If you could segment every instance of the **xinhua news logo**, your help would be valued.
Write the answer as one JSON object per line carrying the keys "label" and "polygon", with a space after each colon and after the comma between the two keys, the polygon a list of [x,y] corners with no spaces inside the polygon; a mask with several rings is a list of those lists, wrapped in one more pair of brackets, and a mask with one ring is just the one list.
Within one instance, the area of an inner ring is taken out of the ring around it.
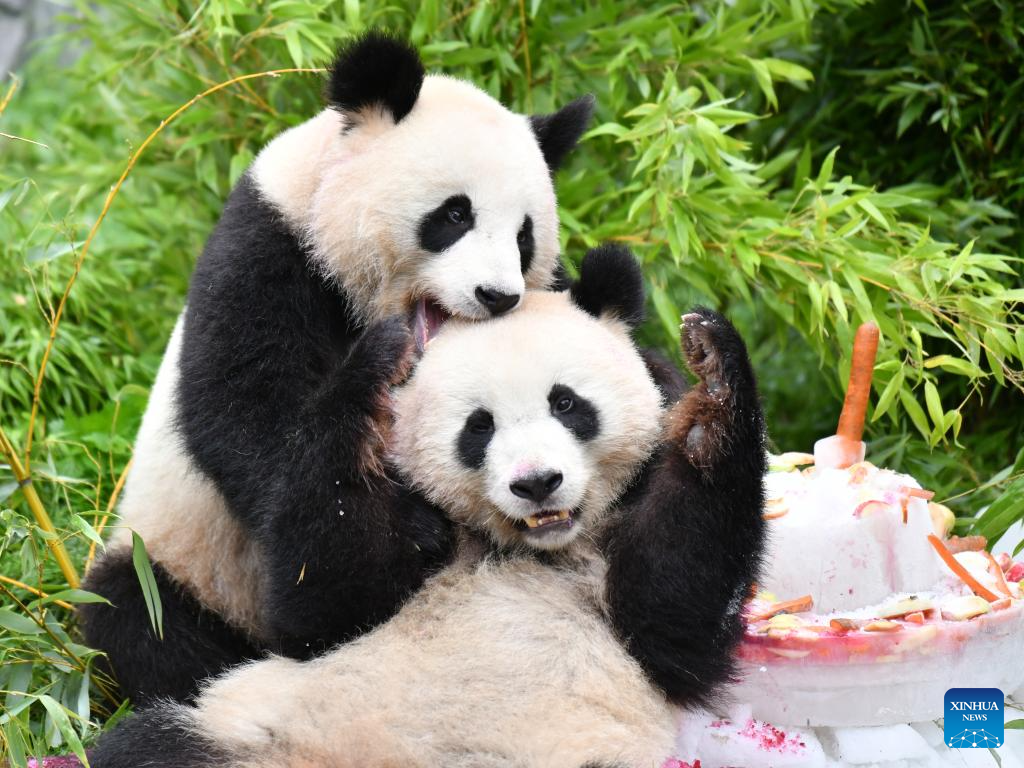
{"label": "xinhua news logo", "polygon": [[1004,743],[1004,697],[1002,692],[995,688],[956,688],[947,690],[945,696],[944,719],[944,739],[947,746],[957,749],[966,748],[998,748]]}

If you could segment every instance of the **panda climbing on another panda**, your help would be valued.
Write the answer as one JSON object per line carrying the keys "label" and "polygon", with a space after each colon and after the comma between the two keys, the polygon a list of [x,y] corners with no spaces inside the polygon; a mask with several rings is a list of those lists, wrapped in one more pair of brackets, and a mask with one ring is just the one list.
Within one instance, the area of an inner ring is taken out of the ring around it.
{"label": "panda climbing on another panda", "polygon": [[[465,81],[426,75],[415,49],[375,31],[342,48],[330,71],[325,111],[271,141],[237,183],[195,269],[186,306],[166,351],[139,434],[119,513],[121,527],[88,575],[85,586],[111,602],[81,607],[86,642],[104,652],[123,690],[137,702],[153,697],[188,698],[203,678],[268,649],[301,659],[357,635],[385,620],[450,554],[450,526],[442,513],[388,476],[378,459],[386,430],[380,385],[401,379],[410,348],[425,343],[449,316],[480,320],[515,310],[525,290],[551,286],[560,256],[552,175],[587,126],[592,102],[585,97],[550,115],[519,116]],[[163,639],[154,635],[132,562],[131,529],[145,541],[162,599]]]}
{"label": "panda climbing on another panda", "polygon": [[448,512],[457,530],[456,556],[384,625],[310,662],[273,658],[244,665],[211,682],[192,706],[165,704],[142,711],[102,738],[91,761],[94,768],[205,768],[402,767],[505,768],[657,767],[671,754],[677,729],[677,704],[707,703],[731,674],[734,649],[742,633],[741,606],[756,577],[764,543],[762,476],[765,468],[763,421],[754,378],[743,341],[724,317],[704,308],[684,316],[682,351],[699,384],[667,409],[629,334],[643,304],[641,276],[628,252],[606,248],[587,255],[578,284],[568,293],[528,292],[521,311],[486,323],[449,322],[430,344],[405,385],[397,390],[390,456],[409,484]]}

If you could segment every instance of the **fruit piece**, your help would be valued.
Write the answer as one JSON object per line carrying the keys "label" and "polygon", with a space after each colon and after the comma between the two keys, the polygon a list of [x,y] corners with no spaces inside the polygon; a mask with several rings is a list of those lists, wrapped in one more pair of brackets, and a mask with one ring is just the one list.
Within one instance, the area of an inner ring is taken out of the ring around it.
{"label": "fruit piece", "polygon": [[889,507],[888,503],[882,500],[876,499],[861,502],[853,511],[853,516],[858,518],[862,516],[864,513],[879,512],[883,511]]}
{"label": "fruit piece", "polygon": [[996,588],[1007,597],[1013,596],[1007,583],[1002,570],[997,562],[989,552],[985,551],[983,552],[989,563],[988,573],[994,577],[996,581]]}
{"label": "fruit piece", "polygon": [[992,608],[989,601],[977,595],[966,595],[950,598],[942,603],[942,617],[947,620],[954,621],[964,621],[990,612]]}
{"label": "fruit piece", "polygon": [[769,471],[790,471],[802,466],[813,465],[815,462],[813,454],[794,452],[786,452],[779,455],[769,455]]}
{"label": "fruit piece", "polygon": [[916,624],[924,624],[924,613],[919,611],[915,612],[909,613],[903,617],[906,622]]}
{"label": "fruit piece", "polygon": [[768,621],[768,626],[773,629],[795,629],[803,626],[804,622],[796,616],[785,613],[772,616]]}
{"label": "fruit piece", "polygon": [[1024,562],[1019,562],[1012,565],[1006,572],[1005,577],[1008,582],[1021,582],[1024,578]]}
{"label": "fruit piece", "polygon": [[[979,596],[991,603],[1001,598],[994,593],[975,579],[969,572],[954,556],[942,541],[933,534],[929,534],[927,538],[947,566],[969,587]],[[942,612],[945,618],[945,605]]]}
{"label": "fruit piece", "polygon": [[776,519],[783,516],[788,513],[789,509],[788,503],[785,499],[780,497],[767,500],[765,506],[765,510],[763,515],[764,519],[769,520]]}
{"label": "fruit piece", "polygon": [[896,622],[881,619],[879,620],[872,621],[864,625],[864,631],[875,632],[886,632],[895,631],[900,629],[900,625]]}
{"label": "fruit piece", "polygon": [[951,533],[955,523],[955,515],[949,508],[944,505],[930,501],[927,506],[929,511],[934,531],[937,536],[941,538],[947,538]]}
{"label": "fruit piece", "polygon": [[997,611],[1005,609],[1011,606],[1013,602],[1011,598],[1007,597],[992,603],[991,604],[991,608],[993,611]]}
{"label": "fruit piece", "polygon": [[956,554],[973,551],[974,552],[984,550],[987,545],[987,539],[983,536],[965,536],[967,537],[951,536],[946,543],[946,547],[951,553]]}
{"label": "fruit piece", "polygon": [[882,607],[877,616],[882,619],[890,619],[904,616],[910,613],[928,611],[934,607],[934,602],[930,599],[914,596],[902,599]]}

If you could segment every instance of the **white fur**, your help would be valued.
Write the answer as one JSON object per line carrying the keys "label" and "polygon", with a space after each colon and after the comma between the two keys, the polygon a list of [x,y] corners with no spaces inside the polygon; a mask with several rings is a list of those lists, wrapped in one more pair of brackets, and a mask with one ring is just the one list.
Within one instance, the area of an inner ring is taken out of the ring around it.
{"label": "white fur", "polygon": [[[296,230],[304,232],[320,268],[344,287],[358,317],[369,320],[407,311],[415,299],[426,295],[440,302],[450,313],[478,319],[487,314],[474,295],[477,287],[519,295],[527,288],[546,287],[557,262],[559,246],[555,195],[551,176],[526,117],[513,113],[472,84],[443,76],[426,76],[415,108],[396,125],[387,114],[375,113],[345,133],[345,118],[330,109],[276,138],[258,156],[252,169],[261,194],[280,208]],[[449,197],[465,193],[473,203],[475,227],[440,255],[426,252],[419,245],[417,231],[420,220]],[[533,263],[525,276],[521,274],[516,236],[526,215],[532,217],[535,248]]]}
{"label": "white fur", "polygon": [[[502,544],[524,541],[510,521],[540,511],[534,503],[512,495],[510,482],[539,469],[563,472],[563,483],[544,503],[544,509],[581,508],[580,522],[565,535],[526,542],[544,547],[563,546],[606,510],[641,460],[648,455],[658,433],[659,393],[626,332],[616,321],[595,319],[573,305],[566,294],[528,292],[521,310],[481,325],[451,320],[431,343],[410,382],[396,394],[396,423],[393,433],[394,459],[412,483],[424,491],[454,519],[467,525],[484,526]],[[581,444],[551,414],[547,396],[554,384],[566,385],[597,406],[601,428],[596,438]],[[482,471],[467,468],[460,463],[455,446],[467,417],[480,406],[494,414],[495,430]]]}
{"label": "white fur", "polygon": [[[175,709],[190,729],[232,753],[225,765],[235,768],[460,767],[577,768],[590,761],[639,768],[656,768],[672,753],[678,713],[652,685],[612,631],[602,604],[605,564],[588,537],[579,537],[557,554],[560,564],[542,563],[531,555],[490,558],[483,538],[464,529],[455,562],[431,580],[386,625],[309,663],[274,658],[252,663],[215,680],[200,697],[197,710]],[[500,518],[517,513],[505,494],[490,502],[489,477],[526,456],[556,464],[576,441],[557,438],[558,425],[545,415],[549,383],[557,381],[594,400],[604,419],[601,435],[571,455],[579,464],[571,493],[586,496],[592,524],[599,524],[613,498],[650,450],[659,430],[660,408],[656,389],[624,330],[615,321],[597,321],[571,306],[565,294],[528,294],[521,309],[506,318],[482,324],[451,322],[429,346],[411,381],[397,396],[396,457],[411,480],[434,498],[450,503],[455,518],[500,540],[506,536]],[[453,433],[477,405],[489,408],[512,435],[493,464],[475,474],[457,464]]]}
{"label": "white fur", "polygon": [[219,490],[192,463],[174,426],[176,393],[184,317],[179,317],[163,358],[135,444],[133,461],[118,509],[120,520],[107,546],[114,549],[130,548],[132,529],[142,537],[150,557],[179,582],[190,588],[207,607],[222,614],[229,622],[258,636],[260,628],[259,592],[252,587],[262,580],[261,558],[255,544],[228,511]]}

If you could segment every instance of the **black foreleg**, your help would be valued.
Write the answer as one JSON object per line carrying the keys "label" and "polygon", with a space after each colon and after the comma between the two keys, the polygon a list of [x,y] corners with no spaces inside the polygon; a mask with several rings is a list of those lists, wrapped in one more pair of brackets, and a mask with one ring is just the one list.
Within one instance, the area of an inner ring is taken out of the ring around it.
{"label": "black foreleg", "polygon": [[157,638],[148,614],[140,585],[128,550],[108,553],[97,561],[84,582],[83,588],[105,597],[111,604],[86,604],[79,607],[78,615],[87,644],[104,652],[107,658],[99,663],[117,679],[123,693],[138,705],[158,697],[184,701],[193,696],[202,680],[257,654],[257,649],[244,633],[226,624],[220,617],[204,609],[188,590],[171,579],[159,565],[153,565],[162,603],[163,639]]}
{"label": "black foreleg", "polygon": [[403,320],[396,318],[373,325],[355,345],[330,384],[313,399],[303,416],[303,424],[292,432],[281,470],[282,475],[269,502],[273,509],[261,534],[268,555],[267,627],[278,651],[302,658],[355,635],[390,617],[403,600],[420,585],[426,574],[447,557],[450,526],[442,513],[386,476],[382,463],[387,430],[390,422],[390,387],[405,376],[411,362],[412,336]]}
{"label": "black foreleg", "polygon": [[90,752],[89,759],[92,768],[206,768],[230,765],[230,754],[196,735],[189,723],[191,709],[164,703],[135,714],[101,737],[95,749]]}
{"label": "black foreleg", "polygon": [[670,410],[664,443],[608,546],[609,564],[607,598],[613,623],[629,650],[653,680],[675,702],[686,705],[707,703],[718,687],[732,675],[734,649],[743,632],[741,607],[757,576],[764,545],[765,527],[762,515],[765,462],[763,419],[753,374],[745,346],[734,328],[723,317],[704,308],[687,315],[682,335],[684,356],[700,381]]}

